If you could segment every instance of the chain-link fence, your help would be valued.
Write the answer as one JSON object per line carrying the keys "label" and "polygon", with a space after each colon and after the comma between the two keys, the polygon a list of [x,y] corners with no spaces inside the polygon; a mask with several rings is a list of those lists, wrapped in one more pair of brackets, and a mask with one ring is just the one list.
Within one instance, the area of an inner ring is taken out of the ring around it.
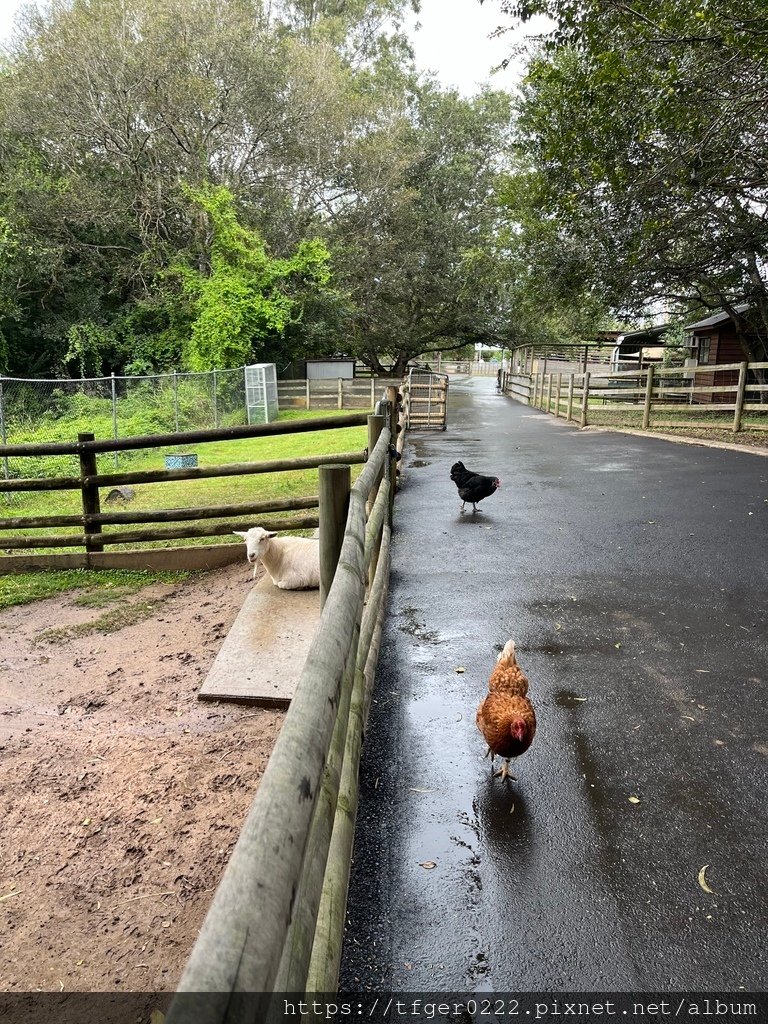
{"label": "chain-link fence", "polygon": [[[244,368],[198,373],[175,373],[135,377],[112,376],[104,378],[51,380],[0,378],[0,437],[4,445],[76,440],[79,432],[91,432],[99,439],[120,438],[242,424],[246,423]],[[60,475],[73,469],[63,465],[65,458],[53,456],[49,467],[43,465],[47,457],[3,459],[2,471],[4,476]],[[117,465],[131,455],[123,452],[108,457]]]}

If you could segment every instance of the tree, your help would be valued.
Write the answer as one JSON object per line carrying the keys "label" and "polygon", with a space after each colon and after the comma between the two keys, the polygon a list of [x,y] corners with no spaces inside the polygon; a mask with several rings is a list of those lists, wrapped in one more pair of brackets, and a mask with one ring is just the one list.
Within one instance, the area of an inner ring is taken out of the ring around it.
{"label": "tree", "polygon": [[289,259],[276,259],[268,255],[263,241],[256,232],[241,225],[237,220],[231,192],[220,186],[189,191],[191,198],[207,216],[211,225],[211,240],[207,272],[178,263],[170,271],[179,276],[184,293],[192,300],[192,319],[186,357],[189,368],[194,371],[236,367],[260,357],[266,339],[284,334],[286,327],[301,315],[297,296],[287,293],[286,284],[299,279],[304,290],[315,291],[329,283],[328,251],[319,240],[304,241]]}
{"label": "tree", "polygon": [[[1,241],[6,261],[0,273],[0,331],[7,340],[7,367],[14,372],[59,371],[75,349],[115,371],[136,359],[164,368],[180,365],[190,313],[167,274],[168,266],[195,258],[203,275],[211,243],[209,218],[182,185],[198,190],[223,185],[233,194],[242,227],[258,230],[276,258],[292,259],[302,241],[317,235],[337,172],[401,86],[397,68],[408,57],[395,27],[407,0],[357,0],[353,3],[269,3],[251,0],[53,0],[43,12],[28,9],[4,68],[0,104],[0,214],[4,224]],[[334,298],[326,288],[322,297],[302,295],[306,310],[330,318],[327,324],[291,323],[280,344],[321,337],[350,303],[342,291]],[[94,344],[103,342],[100,361]]]}
{"label": "tree", "polygon": [[338,183],[353,199],[330,210],[326,226],[341,280],[346,283],[357,310],[352,341],[356,353],[376,370],[402,374],[409,358],[482,340],[502,340],[508,337],[510,311],[506,297],[506,266],[500,231],[501,217],[494,195],[510,134],[510,99],[503,94],[488,91],[470,101],[427,84],[414,93],[412,101],[378,131],[369,133]]}
{"label": "tree", "polygon": [[[763,70],[768,46],[761,24],[763,5],[755,0],[708,0],[686,5],[660,0],[636,6],[615,0],[534,0],[501,5],[517,18],[544,13],[555,20],[554,29],[531,64],[520,111],[519,145],[540,175],[543,214],[554,218],[575,247],[592,251],[584,275],[620,313],[636,313],[650,303],[678,303],[691,310],[723,307],[735,321],[747,359],[768,358],[768,297],[765,260],[768,249],[766,146],[768,139],[768,87]],[[745,300],[752,305],[751,326],[759,331],[757,344],[746,339],[746,323],[734,307]]]}

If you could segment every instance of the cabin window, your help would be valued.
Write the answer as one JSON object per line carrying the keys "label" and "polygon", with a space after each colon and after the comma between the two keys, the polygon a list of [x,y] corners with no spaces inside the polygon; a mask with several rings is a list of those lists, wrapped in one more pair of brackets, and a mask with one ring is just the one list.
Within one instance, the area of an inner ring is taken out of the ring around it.
{"label": "cabin window", "polygon": [[697,359],[699,365],[705,365],[709,362],[711,343],[711,338],[708,336],[700,336],[694,338],[694,342],[697,349]]}

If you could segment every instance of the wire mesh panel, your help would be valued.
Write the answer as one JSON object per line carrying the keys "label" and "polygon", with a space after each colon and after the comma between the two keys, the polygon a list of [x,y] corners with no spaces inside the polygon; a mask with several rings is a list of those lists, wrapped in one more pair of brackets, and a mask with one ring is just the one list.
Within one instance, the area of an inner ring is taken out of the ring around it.
{"label": "wire mesh panel", "polygon": [[254,364],[245,367],[244,373],[247,416],[247,424],[267,423],[276,419],[279,411],[276,368],[275,364]]}
{"label": "wire mesh panel", "polygon": [[[124,438],[142,435],[246,424],[246,401],[243,371],[241,367],[230,370],[215,370],[203,373],[171,373],[141,376],[115,376],[87,379],[21,379],[0,377],[0,443],[73,442],[79,433],[90,432],[98,439]],[[0,472],[4,478],[30,476],[62,476],[77,472],[77,459],[73,456],[3,457]],[[134,458],[130,452],[98,456],[99,466],[111,463],[116,467]]]}

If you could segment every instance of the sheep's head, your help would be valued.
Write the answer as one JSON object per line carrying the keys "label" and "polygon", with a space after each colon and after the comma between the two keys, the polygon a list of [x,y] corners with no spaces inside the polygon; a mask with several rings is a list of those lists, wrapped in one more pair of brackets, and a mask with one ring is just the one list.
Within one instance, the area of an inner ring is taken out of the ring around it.
{"label": "sheep's head", "polygon": [[269,532],[260,527],[254,527],[246,531],[233,531],[234,534],[243,538],[246,544],[246,552],[248,563],[255,563],[261,556],[266,547],[269,540],[277,536],[276,532]]}

